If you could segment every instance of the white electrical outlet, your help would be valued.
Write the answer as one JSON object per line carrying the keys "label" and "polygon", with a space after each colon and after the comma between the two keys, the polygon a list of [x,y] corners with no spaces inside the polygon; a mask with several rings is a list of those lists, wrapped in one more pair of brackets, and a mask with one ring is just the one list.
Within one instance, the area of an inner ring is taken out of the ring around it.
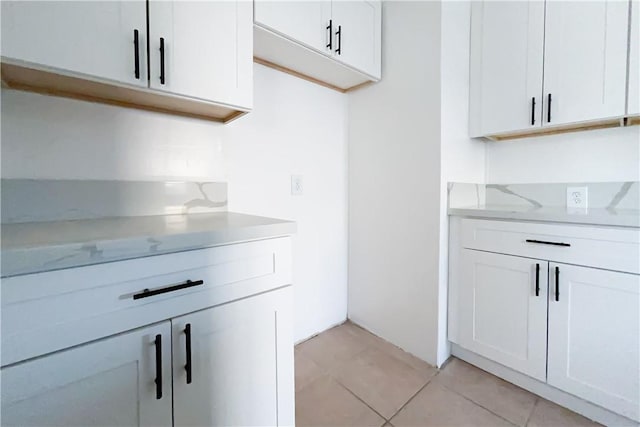
{"label": "white electrical outlet", "polygon": [[588,209],[588,187],[567,187],[567,209]]}
{"label": "white electrical outlet", "polygon": [[301,175],[291,175],[291,195],[292,195],[296,196],[303,195],[303,176]]}

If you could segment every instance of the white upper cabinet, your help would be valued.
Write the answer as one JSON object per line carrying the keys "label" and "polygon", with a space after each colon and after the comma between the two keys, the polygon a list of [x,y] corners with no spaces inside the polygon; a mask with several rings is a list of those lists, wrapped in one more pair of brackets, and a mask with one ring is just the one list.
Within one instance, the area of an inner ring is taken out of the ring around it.
{"label": "white upper cabinet", "polygon": [[132,1],[85,1],[81,2],[53,1],[1,1],[2,55],[3,62],[36,64],[41,67],[62,72],[70,72],[130,85],[147,87],[146,30],[146,1],[136,0]]}
{"label": "white upper cabinet", "polygon": [[331,18],[331,1],[281,1],[255,0],[254,10],[255,21],[276,32],[296,40],[300,43],[319,51],[329,51],[331,33],[329,25]]}
{"label": "white upper cabinet", "polygon": [[640,309],[640,275],[622,273],[570,265],[552,263],[550,267],[548,359],[548,383],[557,388],[597,404],[634,420],[640,421]]}
{"label": "white upper cabinet", "polygon": [[175,94],[244,107],[251,107],[253,89],[252,60],[253,38],[252,15],[252,3],[246,0],[224,1],[158,1],[154,0],[149,2],[150,39],[150,87]]}
{"label": "white upper cabinet", "polygon": [[469,128],[471,137],[486,136],[498,139],[525,135],[550,128],[577,129],[588,123],[606,121],[614,123],[625,115],[627,70],[627,61],[630,60],[629,85],[630,102],[628,107],[637,109],[638,70],[637,59],[637,37],[632,36],[631,57],[628,56],[629,22],[629,1],[607,0],[576,2],[557,0],[533,0],[529,1],[486,1],[472,2],[470,60],[470,113]]}
{"label": "white upper cabinet", "polygon": [[542,120],[542,99],[544,24],[544,3],[540,1],[526,1],[472,2],[471,44],[470,107],[470,136],[479,136],[497,133],[518,131],[541,127]]}
{"label": "white upper cabinet", "polygon": [[629,50],[629,68],[628,99],[627,114],[635,116],[640,115],[640,39],[640,0],[632,0],[631,5],[630,45]]}
{"label": "white upper cabinet", "polygon": [[137,426],[156,427],[172,425],[171,337],[170,321],[101,340],[13,365],[0,370],[2,385],[2,426],[84,426],[88,427],[109,426]]}
{"label": "white upper cabinet", "polygon": [[288,1],[255,0],[254,55],[260,62],[342,91],[355,87],[367,82],[380,80],[381,76],[381,47],[382,6],[380,0]]}
{"label": "white upper cabinet", "polygon": [[342,62],[368,74],[376,78],[380,78],[381,72],[381,3],[377,1],[336,1],[332,3],[333,50],[336,57]]}
{"label": "white upper cabinet", "polygon": [[629,2],[616,0],[581,2],[573,2],[558,0],[547,0],[546,5],[544,72],[544,125],[555,125],[619,117],[625,115],[628,35]]}

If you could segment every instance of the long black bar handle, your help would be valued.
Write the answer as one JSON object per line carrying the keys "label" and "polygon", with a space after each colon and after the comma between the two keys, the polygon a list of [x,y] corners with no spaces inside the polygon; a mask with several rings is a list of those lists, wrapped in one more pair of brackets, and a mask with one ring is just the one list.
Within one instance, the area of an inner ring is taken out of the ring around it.
{"label": "long black bar handle", "polygon": [[159,47],[160,53],[160,83],[164,85],[165,83],[165,53],[164,38],[161,37],[160,40],[160,49]]}
{"label": "long black bar handle", "polygon": [[532,126],[535,125],[535,116],[536,98],[534,97],[532,97],[531,105],[531,124]]}
{"label": "long black bar handle", "polygon": [[171,286],[152,290],[146,289],[139,293],[133,295],[134,300],[151,297],[157,295],[171,292],[196,286],[203,285],[205,281],[201,280],[195,281],[188,280],[181,284]]}
{"label": "long black bar handle", "polygon": [[552,94],[550,93],[548,94],[547,111],[547,122],[550,123],[551,121],[551,110],[552,98]]}
{"label": "long black bar handle", "polygon": [[336,51],[335,49],[336,54],[341,55],[341,37],[342,39],[341,25],[339,25],[338,28],[337,32],[336,30],[337,42],[337,46]]}
{"label": "long black bar handle", "polygon": [[186,374],[186,383],[191,385],[192,379],[192,363],[191,340],[191,327],[190,323],[186,323],[184,331],[186,338],[186,362],[185,366]]}
{"label": "long black bar handle", "polygon": [[330,51],[333,49],[332,41],[333,39],[333,30],[332,21],[330,18],[328,26],[326,28],[328,31],[329,38],[328,43],[326,46]]}
{"label": "long black bar handle", "polygon": [[556,266],[555,269],[555,280],[556,284],[555,293],[555,301],[559,301],[560,292],[559,287],[560,289],[560,270],[558,266]]}
{"label": "long black bar handle", "polygon": [[140,79],[140,67],[139,46],[139,33],[138,29],[134,29],[134,61],[135,71],[134,71],[136,79]]}
{"label": "long black bar handle", "polygon": [[156,372],[156,377],[155,381],[156,387],[156,399],[161,399],[163,394],[162,389],[163,380],[162,377],[162,337],[159,333],[155,338],[155,350]]}
{"label": "long black bar handle", "polygon": [[539,282],[540,264],[538,263],[536,263],[535,282],[535,294],[537,298],[539,296],[540,288]]}
{"label": "long black bar handle", "polygon": [[524,240],[528,243],[541,244],[549,245],[567,247],[572,246],[568,243],[561,242],[545,241],[538,240],[532,239],[528,239]]}

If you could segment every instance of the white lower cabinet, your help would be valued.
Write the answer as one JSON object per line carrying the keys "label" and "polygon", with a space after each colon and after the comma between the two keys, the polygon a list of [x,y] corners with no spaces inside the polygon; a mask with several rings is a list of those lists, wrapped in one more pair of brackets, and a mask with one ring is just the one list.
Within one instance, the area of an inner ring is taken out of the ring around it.
{"label": "white lower cabinet", "polygon": [[449,340],[462,350],[461,357],[473,353],[472,362],[528,389],[584,414],[606,424],[616,424],[640,421],[640,278],[637,251],[640,246],[640,229],[618,227],[596,227],[459,218],[451,220],[449,280]]}
{"label": "white lower cabinet", "polygon": [[144,328],[1,369],[1,410],[2,426],[172,426],[171,359],[171,345],[170,322],[166,321],[160,324]]}
{"label": "white lower cabinet", "polygon": [[[293,332],[290,238],[280,237],[198,250],[20,276],[3,279],[1,289],[3,366],[0,370],[2,426],[291,426],[295,424]],[[41,341],[40,347],[27,345],[32,341]],[[16,351],[21,345],[26,351]]]}
{"label": "white lower cabinet", "polygon": [[544,381],[546,370],[547,262],[472,250],[465,249],[462,256],[464,267],[462,278],[461,322],[464,326],[460,333],[460,344],[472,351],[538,379]]}
{"label": "white lower cabinet", "polygon": [[569,265],[550,263],[549,337],[548,384],[610,409],[632,419],[640,419],[640,275],[629,274]]}
{"label": "white lower cabinet", "polygon": [[176,426],[273,426],[294,424],[293,414],[291,410],[280,412],[276,403],[281,399],[282,408],[293,407],[293,367],[293,354],[289,289],[285,289],[172,319],[173,339],[173,356],[174,418]]}

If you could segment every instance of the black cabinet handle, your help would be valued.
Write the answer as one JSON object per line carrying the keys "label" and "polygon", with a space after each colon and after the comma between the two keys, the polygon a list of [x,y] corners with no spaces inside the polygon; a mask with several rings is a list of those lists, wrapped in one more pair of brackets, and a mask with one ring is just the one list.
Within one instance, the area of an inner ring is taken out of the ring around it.
{"label": "black cabinet handle", "polygon": [[332,21],[330,18],[329,23],[329,25],[325,28],[328,30],[329,38],[328,44],[325,46],[330,50],[332,50],[333,46],[332,47],[333,34],[332,25]]}
{"label": "black cabinet handle", "polygon": [[185,366],[186,374],[186,383],[191,385],[192,379],[192,365],[191,342],[191,327],[190,323],[186,323],[184,331],[186,338],[186,362]]}
{"label": "black cabinet handle", "polygon": [[568,243],[560,242],[544,241],[531,239],[529,239],[524,240],[528,243],[541,244],[549,245],[567,247],[572,246]]}
{"label": "black cabinet handle", "polygon": [[337,47],[335,51],[338,55],[341,55],[341,25],[339,25],[338,28],[337,32],[336,30],[337,42]]}
{"label": "black cabinet handle", "polygon": [[536,297],[539,296],[540,289],[539,282],[540,264],[538,263],[536,263],[535,282],[535,293]]}
{"label": "black cabinet handle", "polygon": [[560,280],[560,271],[558,266],[556,266],[555,269],[555,279],[556,283],[555,296],[555,301],[559,301],[559,297],[560,293],[559,289],[560,285],[559,278]]}
{"label": "black cabinet handle", "polygon": [[536,101],[535,97],[532,97],[531,105],[532,103],[531,112],[531,124],[532,126],[535,125],[535,111]]}
{"label": "black cabinet handle", "polygon": [[160,53],[160,83],[164,85],[165,83],[165,53],[164,42],[164,38],[161,37],[160,40],[160,49],[159,47]]}
{"label": "black cabinet handle", "polygon": [[156,399],[162,399],[162,385],[163,381],[162,376],[162,337],[159,333],[155,338],[155,344],[156,376],[155,382],[156,386]]}
{"label": "black cabinet handle", "polygon": [[551,119],[551,110],[552,96],[550,92],[548,95],[547,118],[547,122],[550,123]]}
{"label": "black cabinet handle", "polygon": [[171,292],[204,284],[203,280],[194,281],[188,280],[184,283],[180,284],[163,288],[155,289],[153,290],[145,289],[141,292],[133,295],[134,300],[151,297],[157,295]]}
{"label": "black cabinet handle", "polygon": [[135,71],[134,71],[136,79],[140,79],[140,68],[139,47],[139,31],[136,29],[134,29],[134,61]]}

